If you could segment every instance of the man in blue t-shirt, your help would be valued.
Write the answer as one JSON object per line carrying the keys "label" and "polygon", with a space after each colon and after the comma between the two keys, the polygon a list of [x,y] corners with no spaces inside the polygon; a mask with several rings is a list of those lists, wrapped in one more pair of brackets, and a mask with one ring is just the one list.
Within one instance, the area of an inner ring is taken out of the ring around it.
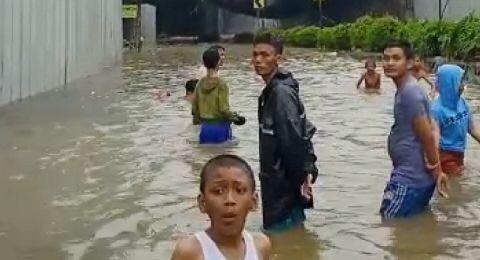
{"label": "man in blue t-shirt", "polygon": [[465,71],[457,65],[447,64],[439,67],[437,74],[437,85],[439,92],[439,97],[432,102],[432,110],[434,118],[438,125],[440,156],[443,171],[450,176],[462,175],[464,166],[464,154],[466,147],[468,133],[476,140],[480,143],[480,130],[475,124],[467,103],[465,99],[461,96],[464,88],[464,84],[463,80]]}
{"label": "man in blue t-shirt", "polygon": [[386,76],[392,78],[397,88],[394,107],[394,121],[388,141],[388,151],[393,164],[390,181],[386,186],[380,212],[384,218],[407,217],[421,212],[427,207],[436,187],[441,196],[447,197],[446,189],[447,179],[441,168],[438,150],[436,146],[431,117],[431,113],[428,99],[409,70],[413,64],[414,54],[411,45],[407,42],[390,42],[384,50],[384,71]]}

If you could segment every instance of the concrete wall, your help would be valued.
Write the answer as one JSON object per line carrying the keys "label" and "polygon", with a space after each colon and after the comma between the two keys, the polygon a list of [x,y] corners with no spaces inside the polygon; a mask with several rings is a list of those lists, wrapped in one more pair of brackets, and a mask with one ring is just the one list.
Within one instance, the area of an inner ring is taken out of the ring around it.
{"label": "concrete wall", "polygon": [[106,66],[111,66],[118,62],[121,58],[122,45],[121,0],[0,0],[0,105],[1,105],[61,86],[73,80],[85,77],[98,72]]}
{"label": "concrete wall", "polygon": [[279,20],[273,19],[257,18],[257,17],[241,14],[234,13],[224,9],[219,8],[219,30],[221,34],[234,34],[248,32],[254,32],[260,28],[267,27],[276,27],[280,24]]}
{"label": "concrete wall", "polygon": [[[472,11],[480,12],[480,0],[450,0],[448,5],[445,10],[444,17],[446,19],[460,19],[467,15]],[[414,14],[416,18],[433,19],[438,20],[439,14],[439,5],[438,0],[414,0]],[[442,0],[442,4],[445,5],[449,0]]]}
{"label": "concrete wall", "polygon": [[142,29],[141,27],[142,35],[145,39],[145,43],[152,44],[156,44],[156,7],[152,5],[147,4],[143,4],[142,7],[141,13],[142,19]]}

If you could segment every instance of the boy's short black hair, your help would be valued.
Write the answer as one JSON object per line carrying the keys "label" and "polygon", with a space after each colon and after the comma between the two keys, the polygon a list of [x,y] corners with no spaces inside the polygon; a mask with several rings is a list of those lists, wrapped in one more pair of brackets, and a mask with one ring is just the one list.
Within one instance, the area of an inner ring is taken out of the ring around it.
{"label": "boy's short black hair", "polygon": [[238,156],[227,154],[223,154],[225,155],[220,155],[213,158],[208,161],[203,167],[201,171],[200,178],[200,190],[203,194],[204,192],[206,179],[208,174],[214,170],[221,167],[233,167],[237,168],[241,170],[246,174],[247,174],[251,182],[252,193],[254,191],[256,186],[253,171],[249,164],[245,160]]}
{"label": "boy's short black hair", "polygon": [[365,63],[365,68],[367,67],[369,63],[373,64],[374,67],[378,66],[376,65],[376,61],[372,58],[370,58],[366,60]]}
{"label": "boy's short black hair", "polygon": [[226,48],[224,46],[217,44],[213,45],[208,49],[214,49],[218,51],[219,50],[227,51],[226,50]]}
{"label": "boy's short black hair", "polygon": [[195,90],[197,84],[199,80],[197,79],[190,79],[192,80],[188,80],[185,85],[186,94],[193,93]]}
{"label": "boy's short black hair", "polygon": [[411,43],[405,40],[392,40],[387,43],[384,49],[384,50],[388,48],[401,48],[403,51],[408,61],[409,60],[413,60],[415,57],[415,53],[413,47]]}
{"label": "boy's short black hair", "polygon": [[203,59],[204,66],[208,69],[214,69],[216,68],[218,64],[220,59],[220,55],[218,51],[218,50],[210,48],[206,50],[205,50],[202,57]]}
{"label": "boy's short black hair", "polygon": [[263,33],[255,36],[254,41],[254,45],[261,44],[267,44],[273,46],[275,50],[276,54],[283,54],[283,49],[284,49],[282,40],[279,38],[275,36],[270,33]]}

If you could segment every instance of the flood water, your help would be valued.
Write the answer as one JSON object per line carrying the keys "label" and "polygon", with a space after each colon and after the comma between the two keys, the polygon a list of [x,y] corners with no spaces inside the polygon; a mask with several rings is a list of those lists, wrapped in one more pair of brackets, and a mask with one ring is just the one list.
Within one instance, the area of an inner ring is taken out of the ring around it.
{"label": "flood water", "polygon": [[[70,259],[75,260],[118,259],[169,259],[176,239],[202,229],[208,225],[208,219],[197,210],[195,198],[198,192],[200,167],[215,154],[232,153],[245,157],[258,173],[257,98],[263,85],[249,65],[250,46],[232,46],[228,47],[228,62],[220,74],[229,83],[232,109],[245,115],[248,121],[245,126],[233,128],[238,144],[228,147],[201,147],[192,142],[198,130],[192,126],[188,103],[183,100],[185,80],[195,77],[199,67],[200,51],[206,46],[160,46],[156,52],[126,55],[122,68],[112,69],[100,75],[72,83],[67,88],[47,93],[0,109],[0,258],[7,260],[25,259],[40,260]],[[313,140],[317,152],[320,175],[314,191],[315,209],[309,211],[305,227],[273,237],[275,259],[477,259],[480,254],[480,146],[470,138],[465,176],[452,181],[449,200],[433,198],[431,210],[415,218],[383,223],[378,213],[384,187],[392,167],[386,149],[386,141],[392,122],[392,107],[395,90],[390,80],[384,78],[382,94],[370,94],[355,90],[355,85],[364,65],[354,59],[303,49],[289,49],[284,65],[298,77],[308,117],[320,129]],[[480,88],[470,88],[466,94],[480,124]],[[261,210],[250,214],[247,230],[261,231]]]}

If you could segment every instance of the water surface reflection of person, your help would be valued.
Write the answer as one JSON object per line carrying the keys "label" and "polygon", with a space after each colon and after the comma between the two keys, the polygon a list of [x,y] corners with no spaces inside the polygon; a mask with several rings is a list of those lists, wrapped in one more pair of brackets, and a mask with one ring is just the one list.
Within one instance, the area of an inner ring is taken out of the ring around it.
{"label": "water surface reflection of person", "polygon": [[384,224],[392,228],[391,245],[391,252],[395,257],[397,259],[402,260],[413,259],[432,260],[439,255],[442,255],[441,232],[438,223],[430,208],[423,213],[410,219],[402,219],[388,220],[384,221]]}
{"label": "water surface reflection of person", "polygon": [[286,231],[278,233],[272,234],[269,236],[271,240],[273,246],[271,259],[278,260],[300,259],[305,260],[316,260],[320,259],[320,254],[322,247],[321,242],[316,234],[308,230],[302,225],[300,225]]}

